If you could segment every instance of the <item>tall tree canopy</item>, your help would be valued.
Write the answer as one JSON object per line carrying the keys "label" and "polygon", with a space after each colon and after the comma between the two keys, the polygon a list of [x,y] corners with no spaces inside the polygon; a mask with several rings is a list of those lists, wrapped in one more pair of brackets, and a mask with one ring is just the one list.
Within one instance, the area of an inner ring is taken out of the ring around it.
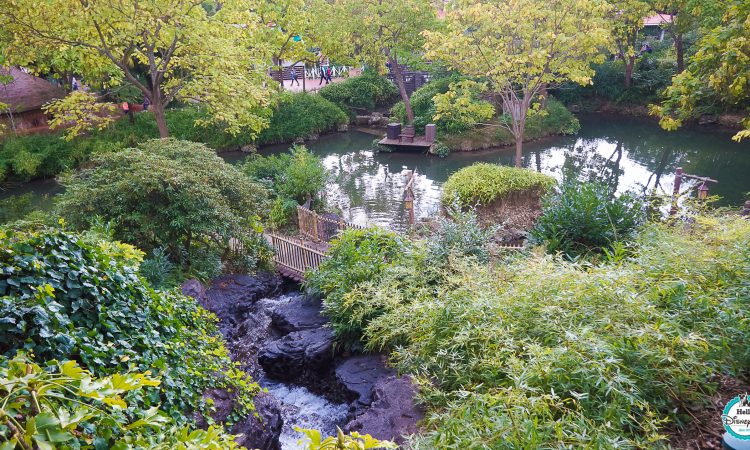
{"label": "tall tree canopy", "polygon": [[252,3],[264,3],[259,0],[225,0],[214,8],[206,8],[203,0],[51,0],[40,2],[33,0],[8,0],[0,12],[0,26],[11,36],[3,49],[8,62],[42,71],[80,74],[89,84],[116,85],[125,80],[137,87],[150,102],[161,136],[166,138],[168,131],[163,110],[175,99],[198,101],[208,109],[209,120],[226,124],[228,130],[233,132],[243,128],[258,132],[264,127],[266,119],[260,110],[269,103],[269,93],[263,86],[270,57],[267,46],[260,42],[258,30],[261,25]]}
{"label": "tall tree canopy", "polygon": [[554,86],[568,80],[583,84],[590,83],[593,72],[589,62],[602,57],[599,48],[608,43],[610,36],[605,17],[609,6],[601,0],[552,0],[543,2],[536,0],[457,0],[453,9],[446,13],[447,31],[425,32],[427,57],[445,61],[450,67],[470,76],[486,78],[503,102],[504,109],[509,117],[507,125],[516,140],[516,165],[520,167],[526,118],[532,108],[535,97],[547,86]]}
{"label": "tall tree canopy", "polygon": [[421,53],[424,40],[422,32],[433,28],[437,18],[437,11],[430,0],[334,0],[327,6],[322,4],[320,11],[328,13],[329,23],[336,23],[337,28],[344,27],[343,33],[338,34],[344,40],[346,45],[331,45],[335,57],[345,52],[362,62],[383,71],[387,62],[393,70],[401,97],[405,104],[408,122],[413,123],[414,116],[404,83],[399,64],[414,58],[414,54]]}

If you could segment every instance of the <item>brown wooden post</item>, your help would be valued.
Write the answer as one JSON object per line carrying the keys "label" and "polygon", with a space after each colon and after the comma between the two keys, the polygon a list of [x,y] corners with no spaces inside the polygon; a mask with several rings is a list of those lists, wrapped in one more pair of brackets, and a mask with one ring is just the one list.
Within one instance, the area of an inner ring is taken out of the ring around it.
{"label": "brown wooden post", "polygon": [[302,84],[303,92],[306,92],[306,61],[303,65],[302,77],[303,79]]}
{"label": "brown wooden post", "polygon": [[314,241],[318,242],[320,241],[319,230],[318,222],[318,218],[316,212],[311,215],[312,220]]}
{"label": "brown wooden post", "polygon": [[672,203],[670,211],[670,216],[674,216],[677,212],[677,207],[678,207],[677,203],[682,180],[683,170],[681,167],[677,167],[675,174],[674,187],[672,198]]}

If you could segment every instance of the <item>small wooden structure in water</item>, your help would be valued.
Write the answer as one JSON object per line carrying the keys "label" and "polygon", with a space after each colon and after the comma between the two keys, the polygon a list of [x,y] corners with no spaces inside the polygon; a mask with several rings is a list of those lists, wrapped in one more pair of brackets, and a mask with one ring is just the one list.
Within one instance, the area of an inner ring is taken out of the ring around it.
{"label": "small wooden structure in water", "polygon": [[385,137],[378,142],[378,144],[397,148],[410,149],[430,150],[435,143],[436,133],[436,126],[432,124],[425,125],[425,135],[421,136],[417,136],[415,132],[414,126],[404,126],[403,129],[400,123],[390,123],[387,127],[387,133]]}

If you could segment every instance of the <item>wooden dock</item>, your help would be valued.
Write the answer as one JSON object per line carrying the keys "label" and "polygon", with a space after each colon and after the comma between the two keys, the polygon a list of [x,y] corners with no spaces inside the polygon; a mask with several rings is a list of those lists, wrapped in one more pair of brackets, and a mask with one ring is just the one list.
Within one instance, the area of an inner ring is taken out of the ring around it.
{"label": "wooden dock", "polygon": [[427,149],[429,149],[434,143],[434,141],[425,139],[425,136],[415,136],[412,142],[407,142],[403,140],[399,139],[388,139],[387,137],[382,139],[377,143],[380,145],[384,145],[396,147]]}

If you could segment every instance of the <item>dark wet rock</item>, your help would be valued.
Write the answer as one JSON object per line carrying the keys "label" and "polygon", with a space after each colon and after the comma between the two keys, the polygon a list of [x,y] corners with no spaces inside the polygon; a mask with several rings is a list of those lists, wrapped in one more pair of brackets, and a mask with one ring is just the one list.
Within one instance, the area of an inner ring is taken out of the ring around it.
{"label": "dark wet rock", "polygon": [[324,327],[327,322],[327,318],[321,314],[322,305],[319,302],[306,300],[301,297],[296,300],[279,306],[274,309],[271,315],[274,327],[283,334],[299,331]]}
{"label": "dark wet rock", "polygon": [[201,303],[203,307],[215,313],[220,320],[220,328],[226,337],[230,330],[239,324],[252,309],[254,305],[259,299],[280,295],[283,287],[283,281],[279,275],[268,273],[261,273],[256,275],[246,275],[238,274],[223,276],[214,280],[206,292],[205,301]]}
{"label": "dark wet rock", "polygon": [[359,414],[363,408],[370,406],[373,401],[374,389],[375,384],[380,380],[396,374],[393,370],[385,367],[383,359],[381,355],[356,355],[345,360],[335,368],[336,381],[344,390],[351,403],[351,409],[354,414]]}
{"label": "dark wet rock", "polygon": [[356,431],[369,434],[378,439],[392,440],[400,444],[404,442],[404,436],[416,433],[418,430],[417,423],[423,418],[424,414],[414,401],[417,392],[417,388],[408,376],[401,377],[390,376],[377,380],[374,387],[373,400],[370,407],[366,409],[353,420],[347,424],[344,430],[348,432]]}
{"label": "dark wet rock", "polygon": [[[240,445],[251,449],[266,450],[280,450],[279,439],[283,425],[280,406],[273,396],[261,392],[253,399],[257,414],[252,414],[232,426],[229,430],[230,434],[241,435],[235,441]],[[215,410],[212,415],[213,420],[224,423],[237,405],[234,394],[222,389],[209,389],[204,396],[213,400]],[[207,424],[204,418],[198,418],[197,425],[205,428]]]}
{"label": "dark wet rock", "polygon": [[329,328],[318,328],[290,333],[280,339],[270,342],[261,351],[258,360],[266,375],[277,380],[297,383],[307,387],[316,392],[330,393],[332,365],[334,359],[333,334]]}
{"label": "dark wet rock", "polygon": [[206,289],[201,282],[195,279],[189,279],[184,282],[181,286],[181,292],[185,295],[189,296],[195,299],[199,304],[203,306],[207,301],[206,293]]}

